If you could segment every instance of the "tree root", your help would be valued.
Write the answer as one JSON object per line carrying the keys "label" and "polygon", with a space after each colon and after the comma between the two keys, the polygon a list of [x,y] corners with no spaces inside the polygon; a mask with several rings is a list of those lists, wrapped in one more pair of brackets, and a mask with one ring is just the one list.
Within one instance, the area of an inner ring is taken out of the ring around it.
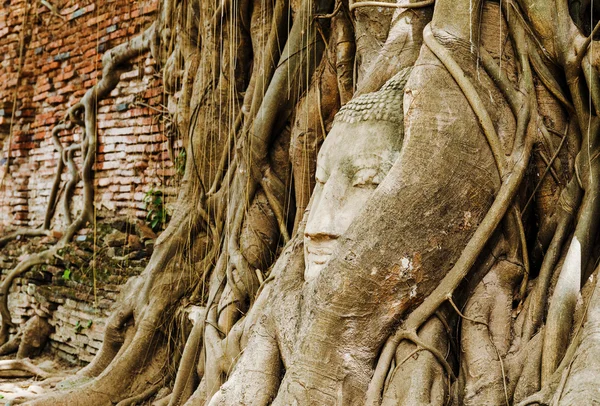
{"label": "tree root", "polygon": [[522,339],[529,340],[535,333],[541,324],[543,319],[547,298],[548,291],[555,266],[559,259],[564,242],[568,236],[568,232],[571,221],[575,213],[572,208],[577,205],[581,192],[575,180],[572,180],[567,187],[562,193],[559,201],[560,209],[558,224],[551,242],[544,257],[540,271],[533,290],[530,294],[530,302],[522,334]]}
{"label": "tree root", "polygon": [[556,369],[560,362],[568,345],[568,342],[572,327],[572,319],[580,288],[581,258],[581,246],[576,236],[574,236],[570,246],[551,300],[547,318],[544,340],[542,364],[542,386],[548,381]]}
{"label": "tree root", "polygon": [[175,406],[184,403],[192,394],[199,381],[195,369],[203,339],[204,327],[202,321],[205,315],[201,314],[197,318],[190,334],[186,342],[180,363],[178,369],[172,393],[169,402],[169,406]]}
{"label": "tree root", "polygon": [[[468,405],[489,404],[509,404],[512,394],[508,387],[509,383],[507,364],[510,346],[510,340],[512,304],[518,283],[522,273],[522,267],[505,259],[500,259],[478,284],[468,300],[464,310],[468,317],[460,311],[453,300],[449,297],[449,302],[460,317],[468,322],[463,322],[461,333],[461,370],[464,374],[464,404]],[[477,325],[485,327],[480,329]]]}
{"label": "tree root", "polygon": [[44,228],[45,229],[21,229],[11,233],[1,238],[0,239],[0,248],[4,247],[7,243],[15,239],[22,237],[27,237],[46,236],[50,234],[50,231]]}
{"label": "tree root", "polygon": [[435,4],[435,0],[421,0],[423,1],[411,2],[402,4],[400,3],[392,3],[376,1],[364,1],[352,3],[349,8],[351,12],[357,8],[364,7],[385,7],[392,8],[413,9],[422,8],[431,6]]}
{"label": "tree root", "polygon": [[227,164],[233,154],[233,150],[235,143],[235,136],[236,132],[240,129],[241,124],[243,120],[243,115],[240,110],[236,119],[232,130],[229,135],[229,140],[228,144],[223,150],[218,164],[217,171],[214,178],[213,182],[208,192],[207,191],[207,196],[210,196],[216,193],[223,178]]}
{"label": "tree root", "polygon": [[33,376],[45,379],[51,375],[34,364],[27,358],[16,360],[0,360],[0,377],[6,378],[25,377]]}
{"label": "tree root", "polygon": [[22,338],[23,333],[20,331],[12,338],[0,347],[0,356],[9,354],[17,352],[19,348]]}
{"label": "tree root", "polygon": [[285,186],[277,176],[269,169],[267,169],[263,178],[262,178],[260,183],[277,220],[278,225],[281,236],[283,237],[284,243],[287,243],[290,239],[285,218],[284,209],[281,202],[285,200]]}
{"label": "tree root", "polygon": [[[415,347],[407,341],[399,345],[394,361],[395,361],[386,381],[382,405],[387,406],[410,404],[427,404],[431,406],[446,404],[450,390],[450,377],[446,375],[444,368],[433,354],[427,352],[425,348]],[[419,337],[446,354],[446,358],[450,358],[451,344],[451,333],[445,320],[446,312],[440,312],[426,322],[426,323],[419,331]]]}
{"label": "tree root", "polygon": [[[52,140],[59,155],[57,163],[57,167],[54,181],[51,190],[48,202],[43,225],[43,229],[49,229],[55,211],[56,203],[58,197],[62,174],[65,164],[69,165],[69,169],[71,174],[71,181],[66,184],[68,185],[75,179],[79,180],[77,169],[72,159],[72,154],[65,154],[65,150],[58,136],[58,133],[63,130],[72,128],[73,124],[71,121],[67,123],[60,123],[53,128],[51,135]],[[69,189],[67,185],[67,192],[64,197],[65,204],[66,208],[72,197],[73,187]],[[72,221],[70,210],[65,212],[65,216],[68,226]],[[67,164],[68,155],[71,157],[70,163]],[[67,148],[71,150],[73,146],[78,146],[78,143]]]}
{"label": "tree root", "polygon": [[[399,330],[386,342],[383,350],[378,362],[373,378],[370,383],[367,391],[365,404],[371,406],[379,405],[380,401],[381,395],[392,359],[400,342],[404,340],[410,341],[416,345],[418,350],[424,350],[430,352],[443,367],[446,373],[454,381],[456,377],[452,368],[446,359],[447,358],[435,348],[426,343],[419,338],[416,329],[405,329]],[[382,373],[383,368],[380,368],[382,360],[385,354],[387,360],[387,355],[391,352],[392,354],[388,363],[387,361],[385,371]]]}
{"label": "tree root", "polygon": [[552,164],[558,156],[566,140],[569,129],[569,123],[568,123],[563,136],[558,147],[555,152],[545,170],[540,177],[524,206],[522,212],[526,211],[530,203],[532,202],[535,195],[540,186],[541,186],[542,182],[550,170]]}
{"label": "tree root", "polygon": [[516,405],[514,406],[525,406],[534,405],[545,406],[549,406],[549,403],[552,396],[550,393],[543,393],[539,392],[535,394],[534,394],[520,402]]}
{"label": "tree root", "polygon": [[139,394],[123,400],[119,402],[116,406],[129,406],[137,404],[142,402],[148,399],[159,391],[163,387],[163,383],[162,382],[152,385],[146,390]]}
{"label": "tree root", "polygon": [[551,299],[547,317],[542,364],[542,384],[546,383],[561,361],[570,336],[573,313],[581,287],[589,275],[586,275],[586,266],[590,260],[596,233],[600,222],[599,216],[600,210],[599,194],[600,182],[600,165],[598,161],[600,130],[600,121],[597,116],[592,118],[589,123],[588,131],[584,133],[583,146],[576,159],[576,172],[577,178],[585,192],[583,197],[575,230],[565,261],[562,266],[556,286]]}
{"label": "tree root", "polygon": [[426,45],[443,64],[457,83],[478,119],[493,155],[499,174],[503,179],[506,169],[506,161],[499,138],[491,118],[474,86],[465,75],[465,73],[452,57],[449,51],[440,44],[435,38],[431,28],[431,23],[425,27],[423,34],[423,38]]}
{"label": "tree root", "polygon": [[65,246],[64,236],[56,246],[40,253],[31,255],[16,266],[5,278],[0,287],[0,313],[2,320],[2,325],[0,329],[0,343],[4,344],[8,338],[8,330],[9,326],[15,326],[11,319],[7,301],[10,287],[15,278],[16,278],[34,266],[47,263],[57,254],[58,250]]}
{"label": "tree root", "polygon": [[69,226],[72,222],[70,204],[77,182],[79,182],[79,174],[73,160],[73,152],[81,148],[80,144],[75,144],[65,149],[57,136],[59,132],[73,127],[73,123],[69,122],[65,124],[61,122],[52,129],[52,140],[59,156],[56,172],[48,200],[43,224],[41,229],[21,229],[0,238],[0,248],[4,247],[8,242],[20,237],[37,237],[50,235],[50,225],[56,206],[56,201],[59,193],[61,177],[65,163],[68,167],[71,175],[71,179],[67,184],[64,200],[65,204],[65,217]]}

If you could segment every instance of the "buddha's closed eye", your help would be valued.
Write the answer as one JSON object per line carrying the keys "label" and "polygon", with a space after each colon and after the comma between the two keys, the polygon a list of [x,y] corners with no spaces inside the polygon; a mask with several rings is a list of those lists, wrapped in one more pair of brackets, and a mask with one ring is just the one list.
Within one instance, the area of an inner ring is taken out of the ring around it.
{"label": "buddha's closed eye", "polygon": [[376,188],[383,179],[385,175],[381,172],[379,168],[374,168],[362,168],[357,171],[354,175],[352,179],[352,186],[362,188]]}

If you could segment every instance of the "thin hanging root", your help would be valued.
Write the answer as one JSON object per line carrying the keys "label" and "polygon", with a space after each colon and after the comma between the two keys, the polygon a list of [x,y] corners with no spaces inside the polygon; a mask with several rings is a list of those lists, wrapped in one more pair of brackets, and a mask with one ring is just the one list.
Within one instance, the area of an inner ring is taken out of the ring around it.
{"label": "thin hanging root", "polygon": [[266,182],[261,182],[264,191],[268,201],[272,209],[277,221],[279,230],[285,244],[291,239],[288,233],[282,206],[279,201],[275,197],[273,192],[267,184],[266,186]]}
{"label": "thin hanging root", "polygon": [[357,8],[364,7],[381,7],[392,8],[413,9],[422,8],[431,6],[435,4],[435,0],[424,0],[419,2],[401,4],[395,3],[391,3],[375,1],[369,1],[357,2],[350,5],[349,9],[352,11]]}
{"label": "thin hanging root", "polygon": [[263,66],[257,68],[256,72],[262,72],[256,78],[254,86],[250,110],[248,114],[249,119],[247,124],[254,120],[266,94],[265,89],[269,86],[272,79],[277,68],[277,62],[280,55],[280,49],[281,41],[285,41],[286,35],[288,11],[289,1],[279,0],[275,4],[270,31],[265,48],[265,55],[263,58]]}
{"label": "thin hanging root", "polygon": [[[494,344],[493,347],[500,363],[502,376],[503,384],[503,388],[505,397],[505,401],[507,406],[510,406],[510,403],[508,393],[507,384],[507,380],[504,363],[500,354],[496,346]],[[493,344],[491,333],[488,326],[488,332],[490,335],[490,341]]]}
{"label": "thin hanging root", "polygon": [[519,297],[521,301],[525,298],[527,286],[529,279],[530,270],[529,255],[527,247],[527,242],[526,238],[525,231],[522,220],[521,212],[516,205],[512,205],[515,212],[515,216],[519,232],[520,245],[521,249],[521,255],[524,269],[523,273],[523,277],[519,291]]}
{"label": "thin hanging root", "polygon": [[428,351],[428,349],[423,347],[417,346],[414,350],[407,355],[396,365],[395,360],[393,360],[390,368],[391,374],[390,372],[386,378],[384,387],[384,391],[387,391],[390,383],[393,380],[397,370],[412,357],[422,351]]}
{"label": "thin hanging root", "polygon": [[557,405],[561,398],[568,378],[570,374],[571,368],[574,360],[573,358],[562,375],[558,387],[555,392],[553,397],[554,401],[553,400],[553,405]]}
{"label": "thin hanging root", "polygon": [[322,102],[321,89],[321,79],[322,75],[323,74],[319,75],[318,83],[316,87],[317,98],[318,108],[318,114],[320,127],[324,138],[325,138],[327,133],[325,123],[323,116]]}
{"label": "thin hanging root", "polygon": [[559,154],[567,138],[567,134],[569,129],[569,124],[568,122],[565,132],[557,149],[551,159],[544,172],[540,177],[535,187],[527,201],[522,211],[524,213],[527,209],[529,205],[532,201],[543,180],[552,167],[552,164]]}
{"label": "thin hanging root", "polygon": [[[539,130],[542,134],[542,144],[550,154],[552,156],[555,154],[555,150],[551,135],[542,118],[539,113],[536,115],[537,125]],[[553,169],[557,185],[562,186],[563,183],[559,174],[563,173],[562,164],[560,160],[555,160],[554,162],[549,164]],[[537,105],[537,98],[536,100],[536,107],[535,111],[538,112]],[[547,158],[544,152],[544,158],[547,159]],[[550,162],[550,160],[547,161]]]}
{"label": "thin hanging root", "polygon": [[476,324],[480,324],[486,327],[489,332],[489,327],[488,323],[470,318],[462,313],[455,303],[452,297],[452,295],[448,295],[447,298],[448,301],[459,316],[460,318],[471,322]]}
{"label": "thin hanging root", "polygon": [[498,86],[505,96],[509,104],[514,115],[517,115],[523,102],[523,95],[517,91],[506,75],[505,71],[501,70],[499,66],[484,47],[479,47],[479,55],[484,68],[493,81]]}
{"label": "thin hanging root", "polygon": [[[560,178],[553,167],[552,166],[551,162],[546,155],[542,150],[538,150],[538,152],[545,164],[549,169],[550,172],[553,178],[557,185],[561,185]],[[553,156],[557,154],[555,151]]]}
{"label": "thin hanging root", "polygon": [[227,164],[229,160],[233,154],[233,149],[235,142],[235,137],[238,130],[239,130],[243,120],[243,114],[241,109],[236,119],[232,130],[229,136],[229,141],[226,147],[223,149],[218,166],[218,169],[216,174],[212,185],[207,193],[208,196],[213,195],[217,190],[223,178]]}

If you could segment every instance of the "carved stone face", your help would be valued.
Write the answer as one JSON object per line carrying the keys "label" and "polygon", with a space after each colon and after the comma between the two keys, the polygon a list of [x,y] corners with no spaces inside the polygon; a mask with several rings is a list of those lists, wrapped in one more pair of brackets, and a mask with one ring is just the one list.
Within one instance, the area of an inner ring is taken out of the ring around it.
{"label": "carved stone face", "polygon": [[399,156],[402,138],[398,124],[388,121],[376,121],[370,120],[356,123],[336,122],[323,144],[317,159],[316,182],[304,235],[305,273],[305,281],[316,277],[327,264],[336,251],[339,237],[345,232]]}
{"label": "carved stone face", "polygon": [[314,279],[328,263],[335,253],[339,243],[339,238],[348,228],[362,209],[378,185],[385,177],[399,156],[403,138],[403,90],[411,70],[407,68],[402,70],[387,82],[379,91],[362,95],[352,100],[339,110],[333,126],[322,146],[317,157],[316,184],[312,197],[304,236],[305,280]]}

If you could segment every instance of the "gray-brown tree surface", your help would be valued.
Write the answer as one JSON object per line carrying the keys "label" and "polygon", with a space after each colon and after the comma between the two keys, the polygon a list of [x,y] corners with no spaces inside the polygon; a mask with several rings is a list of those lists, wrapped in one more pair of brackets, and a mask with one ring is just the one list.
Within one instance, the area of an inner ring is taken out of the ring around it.
{"label": "gray-brown tree surface", "polygon": [[[600,336],[600,287],[598,283],[600,200],[600,86],[600,44],[595,41],[600,9],[592,0],[433,0],[389,2],[334,0],[163,0],[156,22],[144,33],[106,54],[102,80],[67,114],[63,127],[84,126],[86,165],[95,159],[95,100],[109,93],[132,56],[149,51],[161,64],[174,122],[187,151],[186,170],[175,214],[158,241],[148,267],[140,277],[129,281],[108,323],[103,347],[92,363],[62,385],[64,389],[30,402],[34,405],[130,405],[153,397],[162,387],[171,389],[155,405],[571,405],[600,404]],[[85,209],[72,226],[74,230],[89,220],[93,191],[88,186]],[[6,293],[12,279],[36,262],[36,258],[16,268],[0,291]],[[1,304],[4,336],[8,321],[5,294]],[[82,176],[90,186],[90,168]]]}

